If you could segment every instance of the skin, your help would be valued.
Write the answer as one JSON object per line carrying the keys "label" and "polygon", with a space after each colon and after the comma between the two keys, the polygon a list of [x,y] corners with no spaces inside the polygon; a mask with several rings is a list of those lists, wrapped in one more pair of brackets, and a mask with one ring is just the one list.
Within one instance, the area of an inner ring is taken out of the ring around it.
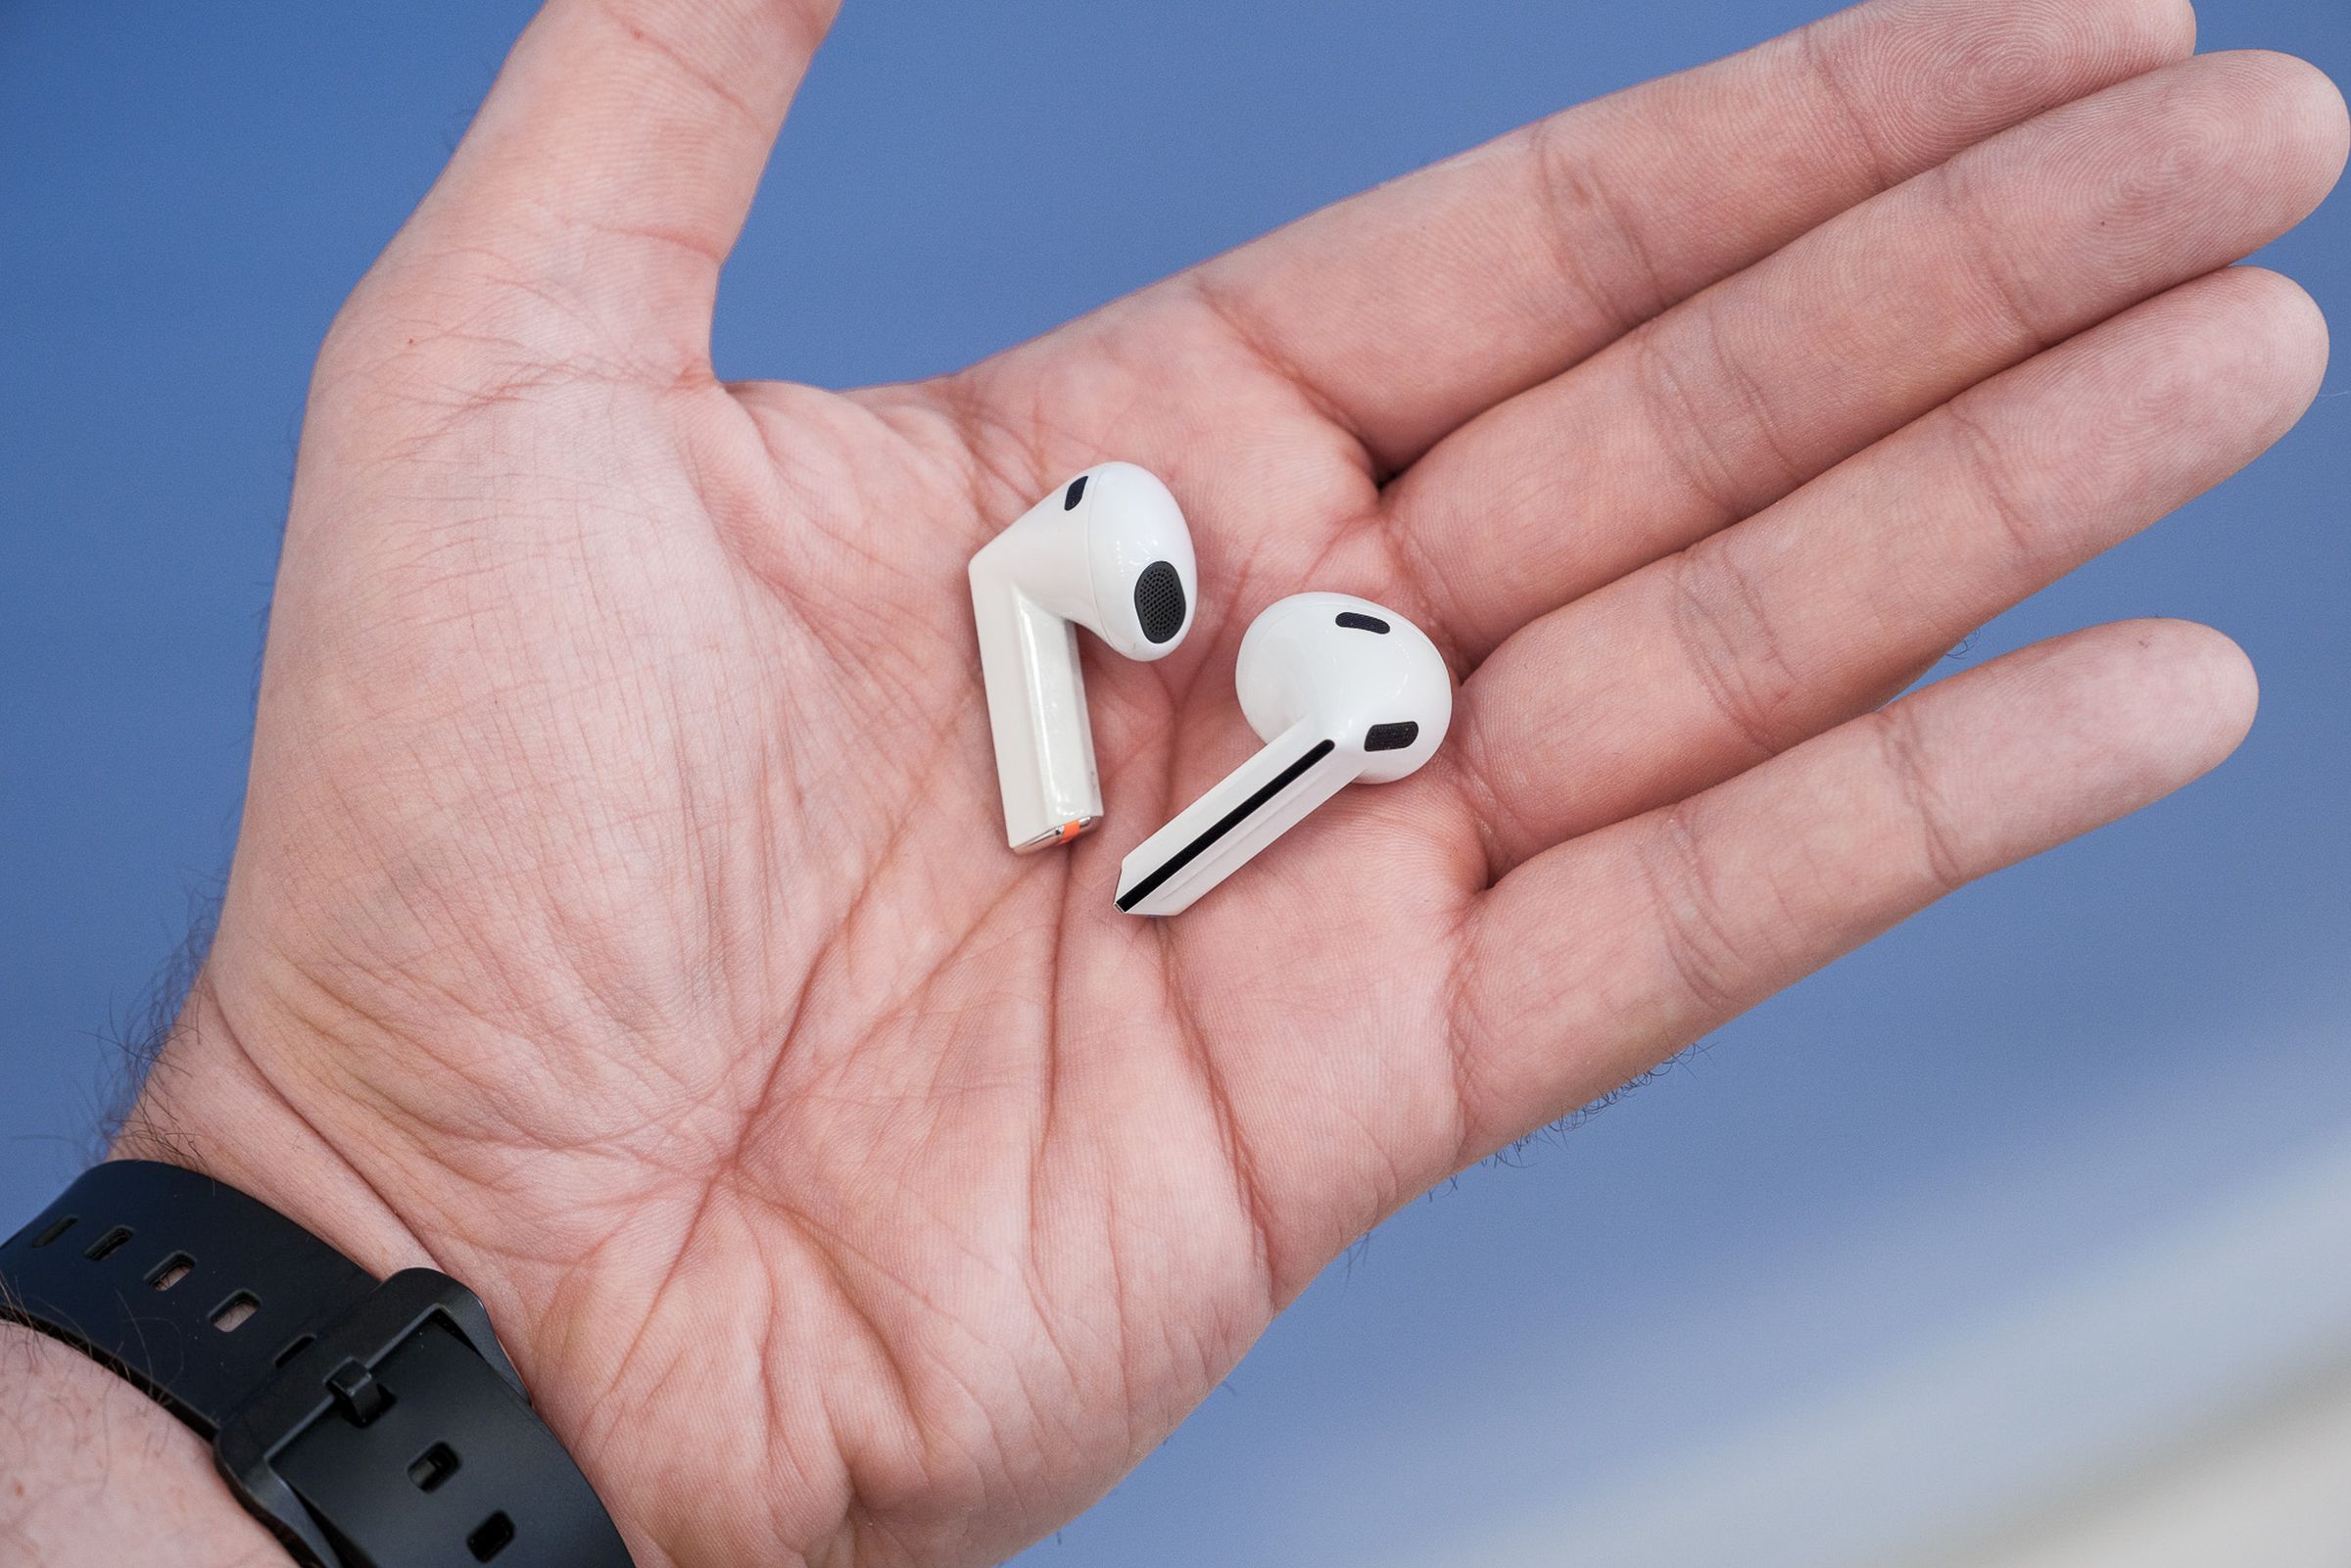
{"label": "skin", "polygon": [[[2053,640],[1892,701],[1966,631],[2219,481],[2284,433],[2320,384],[2325,327],[2294,284],[2233,263],[2307,214],[2344,163],[2343,102],[2315,70],[2278,55],[2190,56],[2193,19],[2172,0],[1880,0],[1721,63],[1587,105],[1326,212],[952,376],[849,393],[712,379],[707,333],[719,267],[828,13],[821,0],[553,0],[525,34],[444,177],[354,294],[319,356],[274,602],[244,824],[216,945],[122,1145],[223,1173],[380,1270],[430,1261],[480,1292],[545,1412],[611,1505],[642,1564],[982,1564],[1080,1512],[1167,1434],[1329,1259],[1413,1194],[1630,1076],[1954,887],[2135,809],[2217,764],[2252,719],[2252,673],[2220,634],[2176,622],[2127,622]],[[1064,853],[1004,854],[962,571],[975,548],[1071,472],[1112,456],[1151,466],[1183,501],[1201,556],[1196,630],[1159,664],[1086,655],[1109,826]],[[1461,680],[1453,738],[1418,776],[1344,794],[1184,917],[1150,924],[1112,909],[1119,857],[1254,748],[1229,673],[1240,633],[1267,602],[1309,587],[1364,594],[1428,629]],[[61,1351],[18,1338],[1,1374],[85,1436],[43,1446],[0,1416],[0,1462],[47,1482],[0,1505],[0,1527],[59,1559],[269,1561],[169,1421]],[[136,1526],[140,1477],[196,1524],[163,1544]]]}

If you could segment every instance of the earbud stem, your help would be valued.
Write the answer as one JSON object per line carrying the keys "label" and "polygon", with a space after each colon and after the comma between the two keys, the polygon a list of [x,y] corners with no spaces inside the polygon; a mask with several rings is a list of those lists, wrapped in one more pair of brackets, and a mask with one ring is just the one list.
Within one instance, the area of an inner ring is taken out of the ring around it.
{"label": "earbud stem", "polygon": [[1009,583],[974,572],[972,591],[1008,845],[1025,854],[1068,841],[1097,826],[1103,812],[1075,627],[1032,603]]}
{"label": "earbud stem", "polygon": [[1307,719],[1293,725],[1128,854],[1122,863],[1117,907],[1141,916],[1169,916],[1184,910],[1351,781],[1359,770],[1357,756]]}

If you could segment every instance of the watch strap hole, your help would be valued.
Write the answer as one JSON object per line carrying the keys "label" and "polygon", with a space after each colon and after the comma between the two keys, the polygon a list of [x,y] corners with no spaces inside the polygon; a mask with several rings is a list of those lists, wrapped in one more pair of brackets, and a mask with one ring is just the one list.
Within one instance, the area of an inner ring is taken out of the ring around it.
{"label": "watch strap hole", "polygon": [[133,1238],[133,1231],[128,1227],[117,1225],[108,1230],[84,1252],[85,1258],[93,1261],[102,1260],[117,1252]]}
{"label": "watch strap hole", "polygon": [[238,1329],[258,1311],[261,1302],[249,1291],[237,1291],[211,1313],[210,1322],[215,1329],[223,1333],[231,1333]]}
{"label": "watch strap hole", "polygon": [[436,1443],[408,1467],[408,1475],[419,1491],[431,1493],[456,1472],[459,1462],[457,1455],[446,1443]]}
{"label": "watch strap hole", "polygon": [[59,1239],[75,1224],[77,1216],[68,1214],[56,1219],[29,1242],[29,1247],[35,1249],[47,1247]]}
{"label": "watch strap hole", "polygon": [[150,1288],[160,1293],[169,1290],[186,1278],[195,1265],[195,1259],[186,1252],[174,1252],[148,1273],[147,1282]]}
{"label": "watch strap hole", "polygon": [[509,1517],[502,1510],[489,1515],[466,1539],[466,1545],[476,1562],[488,1563],[515,1540],[515,1529]]}

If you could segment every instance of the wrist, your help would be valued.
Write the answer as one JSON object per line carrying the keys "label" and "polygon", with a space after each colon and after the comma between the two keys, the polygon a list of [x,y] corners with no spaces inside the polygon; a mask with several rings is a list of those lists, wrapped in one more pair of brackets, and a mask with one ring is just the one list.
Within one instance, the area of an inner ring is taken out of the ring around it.
{"label": "wrist", "polygon": [[[488,1217],[499,1210],[495,1201],[475,1205],[476,1222],[461,1229],[432,1224],[432,1216],[464,1207],[451,1173],[423,1168],[423,1158],[319,1081],[333,1045],[320,1035],[288,1050],[295,1036],[264,1022],[249,1033],[208,977],[200,976],[109,1153],[109,1159],[157,1161],[216,1179],[270,1208],[381,1281],[416,1266],[447,1273],[484,1297],[502,1347],[532,1389],[535,1365],[547,1365],[527,1330],[533,1316],[516,1306],[513,1273],[489,1265],[497,1245]],[[233,1492],[212,1470],[207,1445],[163,1408],[93,1361],[88,1371],[142,1405],[142,1418],[159,1417],[198,1456],[198,1483],[242,1519]],[[584,1470],[616,1526],[633,1535],[610,1490],[595,1476],[575,1433],[564,1429],[561,1400],[534,1399],[535,1413]],[[638,1548],[640,1568],[656,1568],[663,1556]],[[265,1562],[283,1563],[287,1552],[272,1541]],[[96,1386],[79,1379],[72,1394],[86,1401]],[[550,1367],[546,1382],[560,1388],[564,1371]]]}
{"label": "wrist", "polygon": [[109,1158],[154,1160],[216,1177],[278,1211],[380,1279],[411,1266],[445,1267],[424,1229],[384,1195],[344,1150],[344,1144],[273,1077],[242,1039],[208,976],[200,974],[148,1078],[109,1151]]}
{"label": "wrist", "polygon": [[[0,1560],[36,1565],[101,1563],[123,1568],[283,1568],[287,1552],[244,1508],[217,1473],[207,1441],[132,1383],[78,1350],[20,1323],[0,1321]],[[158,1160],[210,1173],[272,1206],[377,1275],[429,1260],[425,1247],[281,1097],[271,1095],[226,1030],[215,999],[200,979],[149,1085],[127,1117],[109,1157]]]}
{"label": "wrist", "polygon": [[[422,1052],[413,1019],[395,1042],[354,1020],[320,1028],[201,974],[109,1157],[162,1161],[216,1177],[282,1213],[379,1278],[413,1265],[439,1269],[479,1296],[541,1418],[582,1469],[643,1568],[659,1568],[731,1551],[738,1530],[675,1486],[683,1463],[676,1447],[649,1434],[679,1428],[681,1411],[666,1406],[681,1382],[633,1355],[642,1302],[636,1243],[614,1247],[598,1234],[625,1205],[615,1190],[585,1183],[562,1156],[453,1131],[438,1134],[417,1104],[391,1106],[340,1075],[354,1055],[388,1048]],[[760,1561],[849,1561],[834,1543],[848,1531],[823,1491],[837,1470],[829,1438],[811,1421],[812,1439],[792,1446],[818,1477],[809,1507],[761,1532]],[[475,1025],[453,1018],[432,1046],[461,1061]],[[767,1486],[788,1489],[794,1479],[769,1476]]]}
{"label": "wrist", "polygon": [[284,1568],[285,1551],[238,1503],[215,1471],[206,1445],[161,1405],[81,1353],[19,1324],[0,1322],[0,1558],[33,1568],[103,1562],[111,1568]]}

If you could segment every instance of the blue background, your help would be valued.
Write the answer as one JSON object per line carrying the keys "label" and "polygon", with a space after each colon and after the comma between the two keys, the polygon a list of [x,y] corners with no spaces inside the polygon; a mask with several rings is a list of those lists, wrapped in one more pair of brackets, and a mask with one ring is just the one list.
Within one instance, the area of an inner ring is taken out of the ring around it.
{"label": "blue background", "polygon": [[[1985,631],[1972,660],[2090,621],[2157,612],[2213,622],[2246,645],[2264,677],[2264,714],[2239,757],[2181,797],[1960,896],[1725,1030],[1654,1083],[1506,1168],[1482,1167],[1408,1211],[1319,1283],[1190,1424],[1037,1562],[1403,1562],[1646,1472],[2007,1310],[2351,1127],[2351,830],[2346,829],[2351,383],[2339,368],[2302,426],[2248,473]],[[262,628],[312,354],[339,300],[437,172],[528,10],[515,0],[350,7],[286,0],[196,7],[11,0],[0,23],[0,1232],[80,1164],[148,985],[230,855]],[[808,81],[728,278],[716,332],[720,371],[849,385],[960,364],[1315,207],[1571,102],[1750,44],[1812,15],[1795,2],[1302,0],[854,1]],[[2351,80],[2351,11],[2339,0],[2206,0],[2202,45],[2281,47]],[[2264,257],[2351,321],[2351,205],[2339,200]],[[2149,1355],[2194,1358],[2207,1336],[2186,1331]],[[1120,60],[1120,91],[1070,89]]]}

